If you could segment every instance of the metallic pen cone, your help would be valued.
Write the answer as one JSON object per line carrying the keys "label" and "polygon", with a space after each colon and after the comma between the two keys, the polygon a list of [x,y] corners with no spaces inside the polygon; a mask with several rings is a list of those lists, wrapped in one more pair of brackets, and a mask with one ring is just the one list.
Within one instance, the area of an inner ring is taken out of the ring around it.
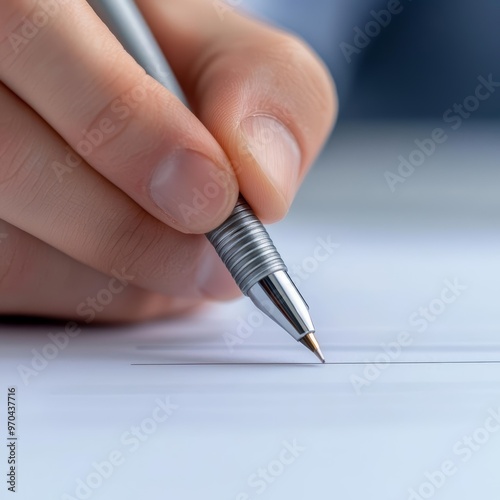
{"label": "metallic pen cone", "polygon": [[308,307],[301,295],[286,272],[279,271],[271,274],[258,282],[249,290],[248,295],[257,307],[277,323],[298,341],[306,334],[314,332],[315,329],[308,311]]}
{"label": "metallic pen cone", "polygon": [[306,335],[299,341],[303,344],[303,345],[307,347],[310,351],[314,353],[322,363],[325,363],[325,359],[320,348],[315,336],[314,333],[310,333]]}

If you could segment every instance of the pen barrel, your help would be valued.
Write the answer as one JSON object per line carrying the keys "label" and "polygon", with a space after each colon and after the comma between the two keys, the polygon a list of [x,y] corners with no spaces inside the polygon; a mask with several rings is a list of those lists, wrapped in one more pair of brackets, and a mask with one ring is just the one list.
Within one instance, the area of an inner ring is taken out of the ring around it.
{"label": "pen barrel", "polygon": [[280,271],[288,271],[264,227],[245,200],[240,196],[234,210],[226,221],[216,229],[206,234],[207,237],[230,272],[243,294],[247,295],[248,291],[259,281],[273,273]]}

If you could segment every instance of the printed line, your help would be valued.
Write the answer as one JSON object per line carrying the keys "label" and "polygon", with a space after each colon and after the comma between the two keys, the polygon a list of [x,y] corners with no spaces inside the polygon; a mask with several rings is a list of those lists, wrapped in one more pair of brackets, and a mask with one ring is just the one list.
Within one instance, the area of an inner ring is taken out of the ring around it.
{"label": "printed line", "polygon": [[372,361],[362,362],[347,362],[305,363],[279,362],[213,362],[191,363],[181,363],[177,362],[169,363],[130,363],[130,366],[222,366],[226,365],[239,366],[237,365],[245,366],[249,365],[270,366],[278,365],[293,366],[300,366],[304,365],[309,366],[342,365],[365,365],[369,364],[386,365],[417,365],[422,364],[435,365],[440,364],[444,365],[459,364],[500,364],[500,360],[448,360],[446,361],[392,361],[387,362],[383,361],[379,362]]}

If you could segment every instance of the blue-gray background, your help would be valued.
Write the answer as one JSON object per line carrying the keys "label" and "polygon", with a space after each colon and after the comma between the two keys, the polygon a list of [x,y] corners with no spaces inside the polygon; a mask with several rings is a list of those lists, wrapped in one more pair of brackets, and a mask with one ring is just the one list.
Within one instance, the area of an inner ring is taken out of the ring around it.
{"label": "blue-gray background", "polygon": [[[370,12],[388,8],[389,0],[242,0],[238,7],[261,18],[299,34],[312,45],[327,63],[335,79],[339,91],[341,119],[358,118],[440,118],[445,110],[472,94],[477,84],[477,77],[492,74],[495,81],[500,81],[500,0],[399,0],[403,10],[358,54],[353,54],[351,62],[347,62],[340,47],[341,42],[354,44],[355,26],[364,31],[365,24],[373,19]],[[500,118],[500,88],[493,98],[481,103],[473,118]]]}

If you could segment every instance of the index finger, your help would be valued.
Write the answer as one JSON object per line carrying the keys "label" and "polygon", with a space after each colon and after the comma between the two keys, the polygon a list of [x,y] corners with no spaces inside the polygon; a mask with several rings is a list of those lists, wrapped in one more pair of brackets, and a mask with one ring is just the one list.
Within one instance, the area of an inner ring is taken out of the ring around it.
{"label": "index finger", "polygon": [[200,122],[179,100],[151,78],[125,51],[84,0],[17,0],[0,4],[0,76],[3,82],[39,114],[94,168],[159,220],[183,232],[204,233],[216,227],[226,219],[235,204],[238,193],[238,185],[230,164],[220,146]]}

